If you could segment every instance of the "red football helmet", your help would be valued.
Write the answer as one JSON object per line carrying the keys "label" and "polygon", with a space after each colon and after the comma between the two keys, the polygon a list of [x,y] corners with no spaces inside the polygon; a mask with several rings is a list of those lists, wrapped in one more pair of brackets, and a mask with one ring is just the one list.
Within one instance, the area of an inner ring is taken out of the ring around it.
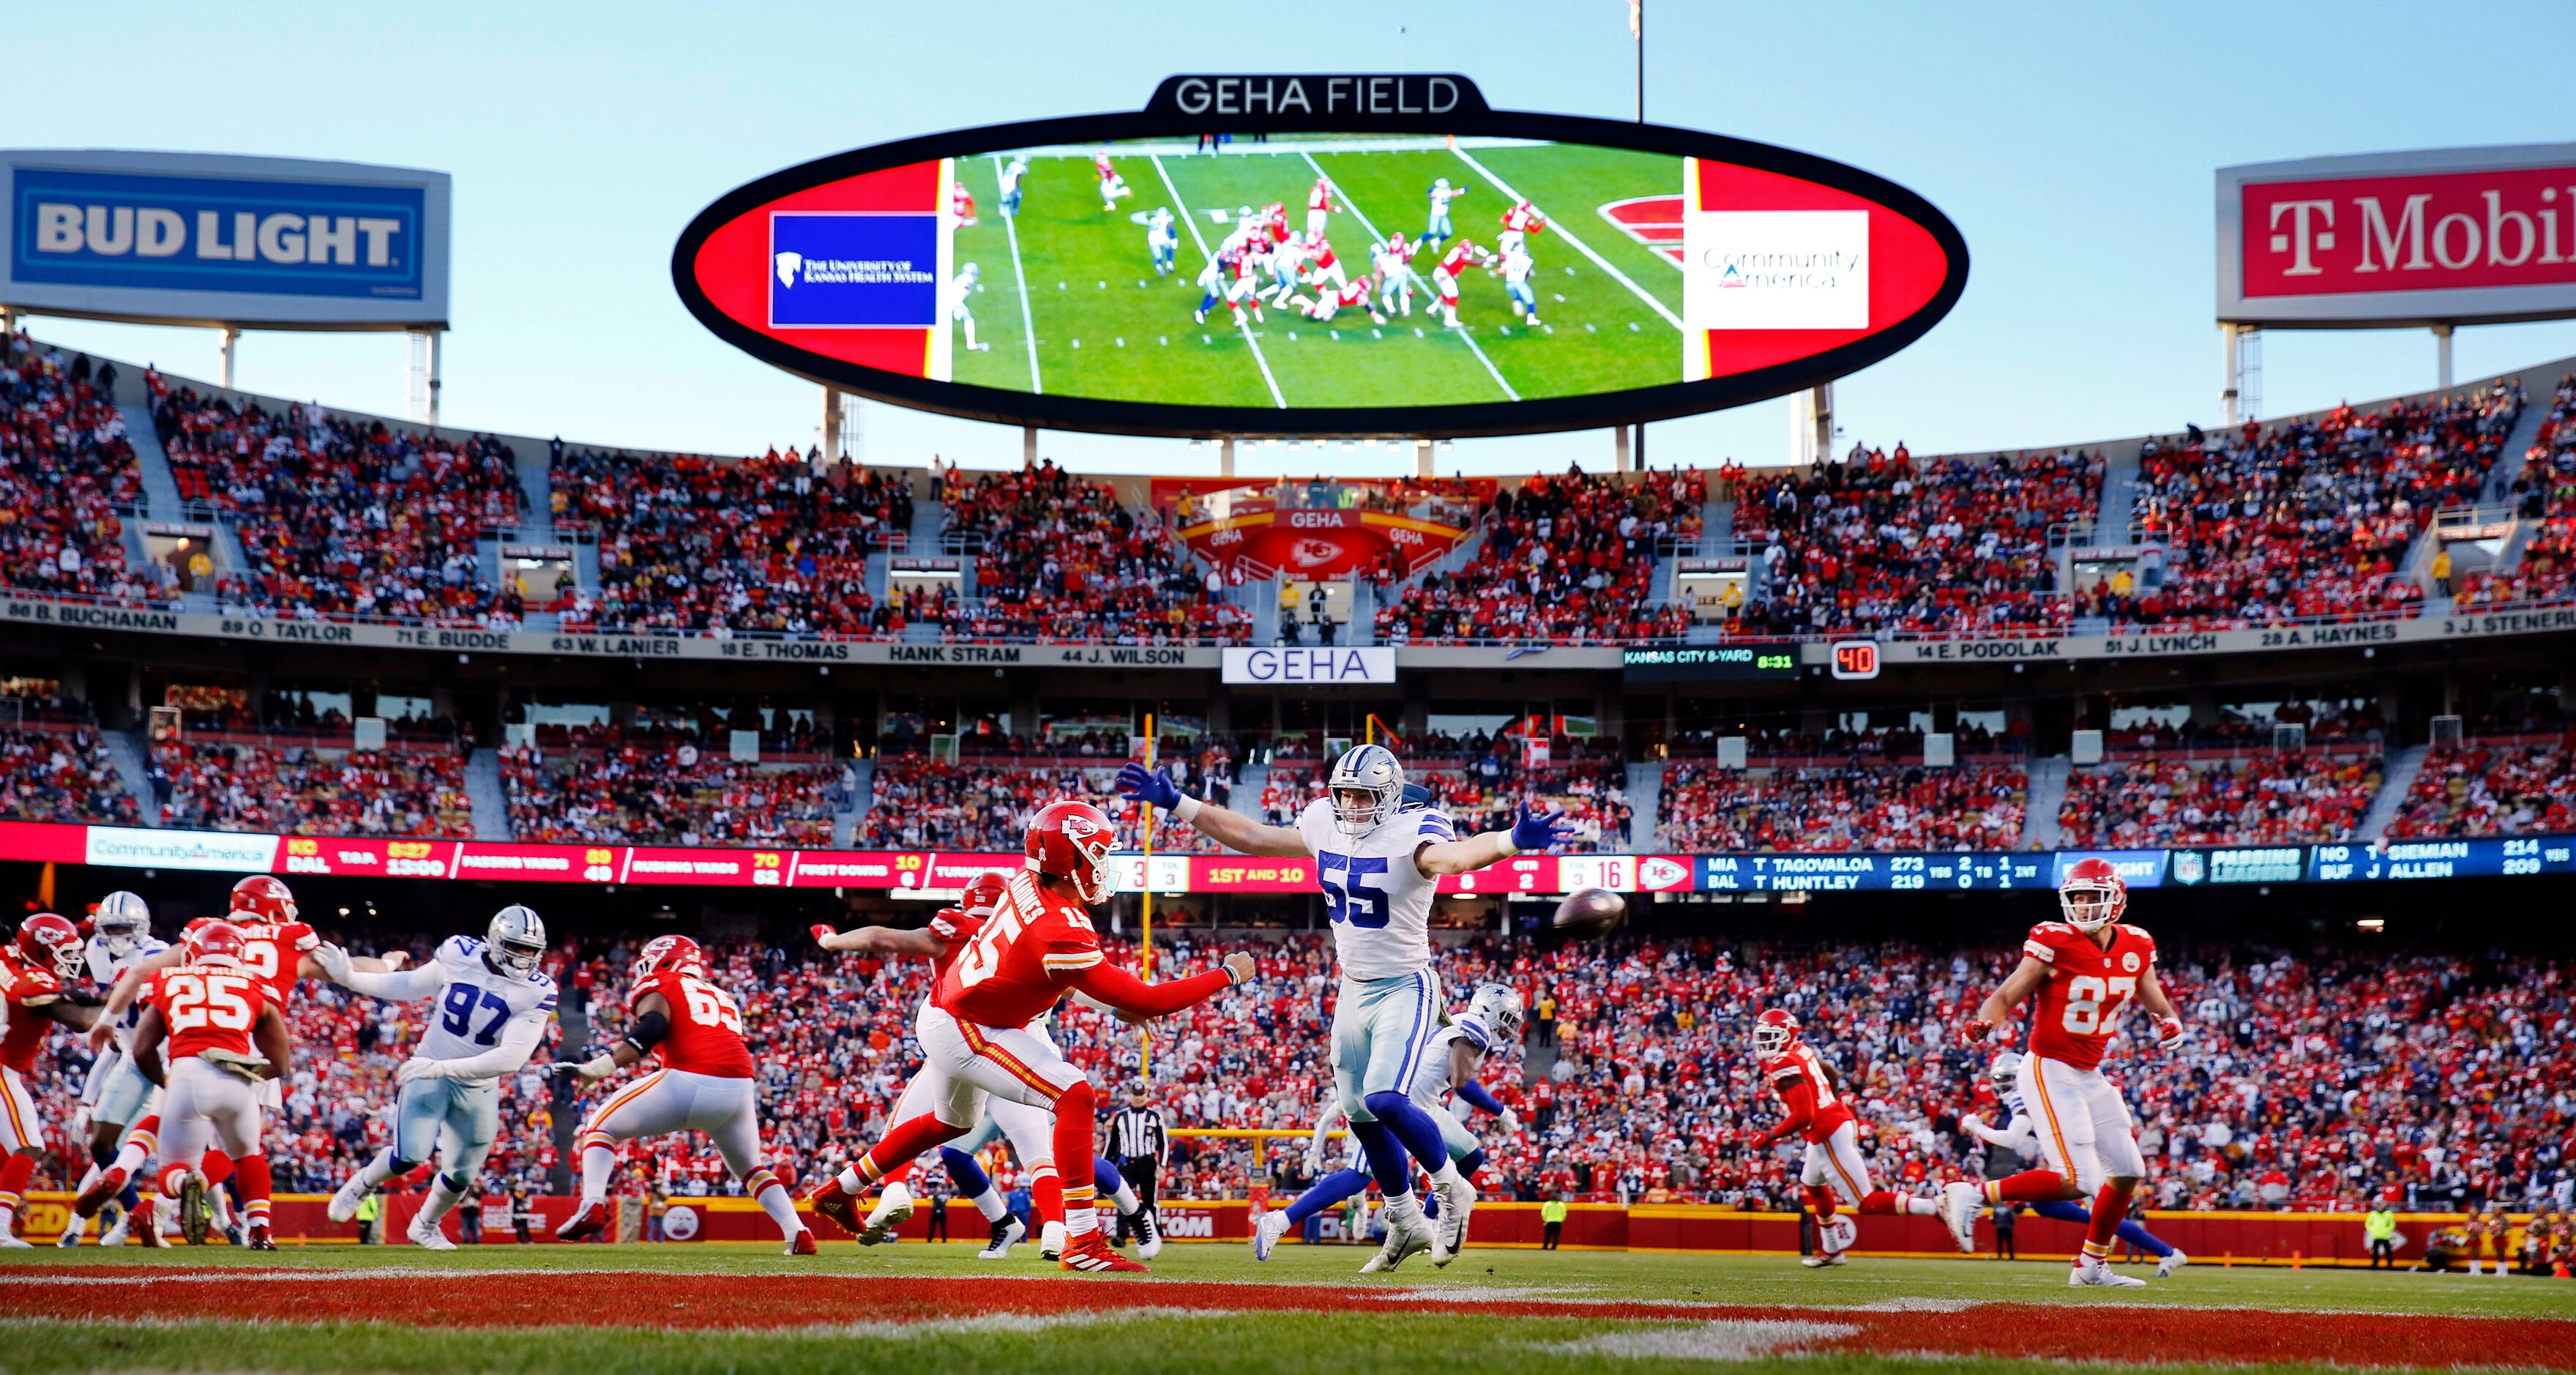
{"label": "red football helmet", "polygon": [[691,938],[675,934],[656,937],[645,945],[631,967],[631,978],[638,982],[667,970],[677,970],[703,975],[706,971],[705,955],[702,948]]}
{"label": "red football helmet", "polygon": [[990,917],[1006,899],[1007,881],[1000,872],[988,870],[977,874],[965,887],[960,906],[967,914],[980,918]]}
{"label": "red football helmet", "polygon": [[238,881],[230,892],[230,912],[254,915],[263,921],[281,923],[297,921],[299,909],[291,892],[282,880],[270,875],[253,875]]}
{"label": "red football helmet", "polygon": [[74,923],[55,912],[38,912],[28,917],[19,928],[15,943],[19,955],[30,967],[48,969],[61,979],[78,976],[84,964],[83,939]]}
{"label": "red football helmet", "polygon": [[2094,857],[2081,860],[2069,867],[2058,886],[2062,912],[2068,924],[2088,934],[2121,919],[2127,900],[2126,885],[2113,864],[2105,859]]}
{"label": "red football helmet", "polygon": [[237,967],[246,950],[246,938],[240,929],[230,922],[212,919],[203,919],[196,923],[192,923],[184,941],[184,959],[191,964],[214,964]]}
{"label": "red football helmet", "polygon": [[1072,883],[1081,900],[1088,905],[1102,902],[1113,889],[1113,879],[1109,859],[1116,842],[1115,827],[1106,814],[1087,802],[1069,799],[1048,804],[1032,816],[1026,836],[1026,867],[1044,877],[1064,879]]}
{"label": "red football helmet", "polygon": [[1784,1009],[1775,1008],[1766,1010],[1759,1015],[1752,1033],[1752,1041],[1757,1054],[1766,1058],[1780,1054],[1797,1042],[1801,1033],[1801,1023],[1795,1015]]}

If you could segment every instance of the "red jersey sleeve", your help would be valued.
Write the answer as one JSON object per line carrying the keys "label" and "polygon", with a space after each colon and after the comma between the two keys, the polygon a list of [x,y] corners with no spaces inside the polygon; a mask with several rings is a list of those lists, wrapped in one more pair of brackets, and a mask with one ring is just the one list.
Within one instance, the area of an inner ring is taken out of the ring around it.
{"label": "red jersey sleeve", "polygon": [[25,1007],[37,1007],[51,1003],[61,996],[64,987],[49,969],[0,965],[0,981],[5,981],[5,992],[8,1003]]}
{"label": "red jersey sleeve", "polygon": [[2052,966],[2058,964],[2060,953],[2081,936],[2072,927],[2060,922],[2045,922],[2032,927],[2023,946],[2024,953]]}
{"label": "red jersey sleeve", "polygon": [[2122,931],[2134,939],[2134,943],[2139,950],[2145,963],[2149,965],[2155,964],[2157,960],[2157,948],[2153,937],[2141,928],[2123,924]]}
{"label": "red jersey sleeve", "polygon": [[1105,958],[1098,944],[1097,932],[1087,917],[1077,912],[1059,909],[1046,932],[1040,960],[1042,968],[1057,982],[1068,982],[1085,971],[1100,966]]}
{"label": "red jersey sleeve", "polygon": [[291,950],[300,954],[316,949],[321,942],[316,931],[309,925],[299,921],[280,925],[276,941],[282,948]]}
{"label": "red jersey sleeve", "polygon": [[1766,1082],[1776,1088],[1785,1081],[1804,1077],[1804,1068],[1796,1059],[1783,1055],[1761,1061],[1760,1070]]}

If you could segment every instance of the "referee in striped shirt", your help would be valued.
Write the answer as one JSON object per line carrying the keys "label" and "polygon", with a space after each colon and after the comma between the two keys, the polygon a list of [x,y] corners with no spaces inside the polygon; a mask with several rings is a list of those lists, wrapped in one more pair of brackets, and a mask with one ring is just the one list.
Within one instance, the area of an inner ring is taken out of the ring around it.
{"label": "referee in striped shirt", "polygon": [[[1137,1228],[1139,1241],[1159,1234],[1158,1178],[1169,1144],[1162,1114],[1150,1105],[1149,1085],[1140,1078],[1129,1085],[1128,1105],[1112,1116],[1107,1139],[1108,1153],[1143,1205],[1136,1218],[1152,1218]],[[1130,1229],[1130,1217],[1120,1216],[1113,1245],[1126,1245]]]}

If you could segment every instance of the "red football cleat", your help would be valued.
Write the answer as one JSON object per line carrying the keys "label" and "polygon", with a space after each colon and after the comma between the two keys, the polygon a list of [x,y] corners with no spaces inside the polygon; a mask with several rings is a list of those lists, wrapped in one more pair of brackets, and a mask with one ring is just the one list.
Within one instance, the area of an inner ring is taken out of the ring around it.
{"label": "red football cleat", "polygon": [[1099,1273],[1149,1273],[1149,1267],[1120,1254],[1109,1246],[1103,1234],[1096,1229],[1067,1244],[1059,1260],[1061,1270]]}
{"label": "red football cleat", "polygon": [[865,1225],[856,1208],[854,1199],[843,1189],[836,1175],[815,1188],[805,1198],[816,1215],[832,1222],[849,1235],[856,1236]]}
{"label": "red football cleat", "polygon": [[77,1216],[85,1220],[95,1217],[105,1203],[122,1191],[128,1179],[128,1173],[123,1169],[111,1166],[100,1174],[88,1187],[81,1191],[75,1200],[74,1209]]}
{"label": "red football cleat", "polygon": [[271,1235],[270,1228],[263,1224],[254,1224],[247,1229],[246,1249],[253,1251],[273,1251],[277,1249]]}
{"label": "red football cleat", "polygon": [[557,1231],[559,1241],[580,1241],[599,1234],[606,1229],[608,1213],[604,1202],[583,1204],[572,1218]]}
{"label": "red football cleat", "polygon": [[799,1229],[785,1251],[788,1256],[810,1256],[818,1253],[818,1243],[810,1229]]}

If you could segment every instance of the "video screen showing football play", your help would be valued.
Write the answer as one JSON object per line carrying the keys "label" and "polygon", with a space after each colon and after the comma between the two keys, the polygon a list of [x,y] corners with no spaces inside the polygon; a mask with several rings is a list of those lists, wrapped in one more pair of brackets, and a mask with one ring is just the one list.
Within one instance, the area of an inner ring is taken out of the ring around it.
{"label": "video screen showing football play", "polygon": [[[0,1372],[1332,1372],[1360,1363],[1556,1372],[2576,1371],[2576,843],[2576,158],[2549,83],[2496,75],[2548,37],[2341,12],[2229,13],[2223,50],[2165,11],[2086,15],[2118,40],[1888,6],[1779,18],[1648,0],[1433,15],[1331,0],[1284,17],[959,0],[932,13],[765,12],[738,40],[660,16],[502,12],[0,16],[19,80],[0,197]],[[1200,27],[1301,67],[1364,50],[1377,70],[1167,71]]]}

